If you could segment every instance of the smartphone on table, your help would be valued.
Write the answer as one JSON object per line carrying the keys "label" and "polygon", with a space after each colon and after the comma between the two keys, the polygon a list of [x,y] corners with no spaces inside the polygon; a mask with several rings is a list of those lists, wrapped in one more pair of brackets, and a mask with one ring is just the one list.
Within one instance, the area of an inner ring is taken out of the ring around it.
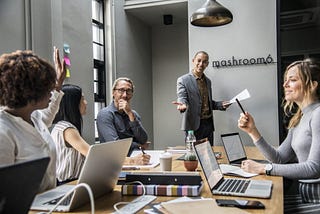
{"label": "smartphone on table", "polygon": [[251,200],[239,200],[221,199],[216,199],[216,203],[220,206],[236,207],[244,209],[265,209],[265,208],[264,204],[259,201]]}

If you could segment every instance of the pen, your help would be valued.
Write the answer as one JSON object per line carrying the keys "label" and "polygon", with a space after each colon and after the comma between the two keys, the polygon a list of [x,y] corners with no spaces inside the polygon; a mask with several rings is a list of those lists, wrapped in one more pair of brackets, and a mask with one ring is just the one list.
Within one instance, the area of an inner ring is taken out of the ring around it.
{"label": "pen", "polygon": [[131,166],[133,167],[128,166],[124,166],[123,168],[122,166],[122,170],[138,170],[141,168],[137,167]]}
{"label": "pen", "polygon": [[144,152],[144,150],[141,146],[139,147],[143,154],[147,154]]}
{"label": "pen", "polygon": [[242,106],[237,98],[236,97],[236,101],[241,109],[243,113],[244,115],[245,113],[245,112]]}

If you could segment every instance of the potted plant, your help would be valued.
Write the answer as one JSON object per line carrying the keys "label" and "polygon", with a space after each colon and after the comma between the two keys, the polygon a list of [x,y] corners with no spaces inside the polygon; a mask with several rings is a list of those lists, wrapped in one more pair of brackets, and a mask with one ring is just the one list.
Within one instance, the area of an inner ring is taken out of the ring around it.
{"label": "potted plant", "polygon": [[196,155],[193,153],[192,153],[189,152],[185,154],[184,161],[184,167],[185,167],[187,171],[195,171],[197,169],[198,165],[198,161]]}

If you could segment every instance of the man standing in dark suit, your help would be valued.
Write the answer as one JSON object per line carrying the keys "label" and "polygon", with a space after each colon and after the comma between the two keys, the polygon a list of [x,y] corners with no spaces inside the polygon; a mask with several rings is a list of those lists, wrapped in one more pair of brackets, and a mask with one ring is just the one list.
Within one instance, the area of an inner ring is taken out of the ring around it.
{"label": "man standing in dark suit", "polygon": [[213,146],[213,135],[214,129],[213,114],[212,110],[220,110],[224,111],[230,104],[226,101],[214,101],[212,98],[212,93],[211,80],[205,76],[204,71],[207,67],[209,63],[209,58],[208,54],[204,51],[197,52],[192,60],[193,65],[193,69],[189,73],[182,76],[178,78],[177,83],[177,95],[178,99],[172,103],[177,105],[177,110],[183,113],[182,124],[181,129],[187,133],[188,130],[194,130],[195,137],[199,140],[205,138],[209,140],[211,145]]}

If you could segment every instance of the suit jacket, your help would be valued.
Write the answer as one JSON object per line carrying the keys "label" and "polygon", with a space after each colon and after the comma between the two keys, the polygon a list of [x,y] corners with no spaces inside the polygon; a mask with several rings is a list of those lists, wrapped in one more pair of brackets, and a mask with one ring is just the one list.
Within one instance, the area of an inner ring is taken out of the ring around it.
{"label": "suit jacket", "polygon": [[[196,130],[200,127],[201,112],[201,108],[202,102],[200,98],[200,92],[197,83],[196,79],[190,71],[189,73],[182,76],[177,79],[177,97],[178,97],[177,101],[186,104],[187,108],[185,112],[183,112],[181,130]],[[208,91],[209,99],[209,106],[210,110],[225,110],[222,105],[222,101],[215,102],[212,98],[212,93],[211,80],[205,76]]]}

